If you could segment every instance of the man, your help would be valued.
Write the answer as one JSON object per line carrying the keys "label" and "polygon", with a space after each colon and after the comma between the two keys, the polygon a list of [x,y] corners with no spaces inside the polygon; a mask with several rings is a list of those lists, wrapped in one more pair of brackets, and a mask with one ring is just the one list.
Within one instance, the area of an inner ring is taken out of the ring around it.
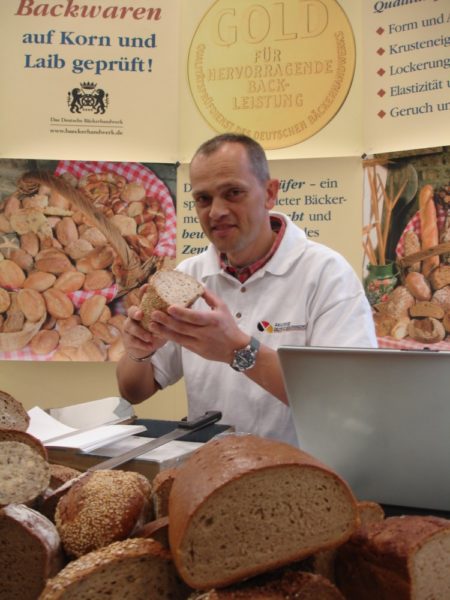
{"label": "man", "polygon": [[121,395],[133,403],[140,402],[184,376],[191,419],[209,410],[222,410],[223,422],[234,425],[237,430],[282,440],[292,444],[298,444],[276,350],[279,345],[373,347],[377,344],[370,308],[359,280],[351,267],[340,255],[326,247],[308,240],[303,232],[284,215],[270,212],[276,203],[279,181],[270,178],[265,152],[260,145],[246,136],[224,133],[203,144],[194,155],[190,168],[192,192],[200,225],[211,243],[206,252],[182,262],[178,268],[196,278],[206,289],[205,296],[188,309],[173,305],[166,313],[154,312],[150,333],[138,324],[143,314],[137,307],[130,307],[123,334],[126,352],[118,364],[117,375]]}

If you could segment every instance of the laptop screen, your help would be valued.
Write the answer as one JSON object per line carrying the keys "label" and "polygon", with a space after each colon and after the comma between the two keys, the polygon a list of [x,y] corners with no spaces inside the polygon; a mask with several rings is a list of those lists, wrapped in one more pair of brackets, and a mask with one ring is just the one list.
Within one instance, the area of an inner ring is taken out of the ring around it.
{"label": "laptop screen", "polygon": [[450,352],[444,352],[300,347],[284,346],[278,350],[288,395],[301,448],[331,467],[348,482],[358,499],[376,501],[384,504],[450,511]]}

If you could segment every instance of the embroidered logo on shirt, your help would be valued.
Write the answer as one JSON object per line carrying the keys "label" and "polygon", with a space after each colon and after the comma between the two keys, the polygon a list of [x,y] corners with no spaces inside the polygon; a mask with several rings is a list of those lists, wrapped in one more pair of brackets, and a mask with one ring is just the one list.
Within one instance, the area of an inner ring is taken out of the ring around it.
{"label": "embroidered logo on shirt", "polygon": [[271,323],[268,321],[263,320],[258,322],[257,329],[262,332],[271,333],[280,333],[290,331],[302,331],[306,329],[306,324],[292,324],[291,322]]}

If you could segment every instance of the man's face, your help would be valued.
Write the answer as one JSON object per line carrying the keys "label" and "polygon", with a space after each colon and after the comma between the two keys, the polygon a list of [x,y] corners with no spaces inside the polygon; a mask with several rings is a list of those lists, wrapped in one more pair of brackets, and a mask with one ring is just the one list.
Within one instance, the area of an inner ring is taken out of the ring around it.
{"label": "man's face", "polygon": [[226,253],[232,264],[240,266],[251,263],[265,254],[270,248],[272,237],[268,212],[275,204],[278,187],[278,180],[269,180],[263,184],[252,171],[245,147],[238,143],[226,143],[209,155],[197,155],[191,163],[190,172],[192,192],[196,205],[197,214],[202,228],[208,238],[220,252]]}

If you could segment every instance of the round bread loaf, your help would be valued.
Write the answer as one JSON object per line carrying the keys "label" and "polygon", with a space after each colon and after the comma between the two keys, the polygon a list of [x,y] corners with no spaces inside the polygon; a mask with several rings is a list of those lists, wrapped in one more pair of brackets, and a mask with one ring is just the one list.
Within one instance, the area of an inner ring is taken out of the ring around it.
{"label": "round bread loaf", "polygon": [[24,600],[38,598],[45,585],[47,579],[55,575],[64,566],[64,560],[58,533],[55,526],[44,516],[32,509],[22,504],[11,504],[0,510],[0,570],[1,574],[0,595],[0,600]]}
{"label": "round bread loaf", "polygon": [[411,338],[422,343],[436,343],[444,340],[446,334],[444,326],[440,321],[432,317],[425,317],[427,318],[411,319],[411,320],[408,326],[408,333]]}
{"label": "round bread loaf", "polygon": [[92,471],[76,479],[71,487],[61,498],[56,506],[55,520],[65,551],[70,557],[77,557],[131,535],[135,528],[142,526],[151,516],[151,486],[149,481],[140,473],[116,470]]}
{"label": "round bread loaf", "polygon": [[50,479],[50,471],[45,448],[40,441],[23,431],[5,430],[0,430],[0,507],[12,503],[21,503],[25,504],[33,502],[48,486]]}
{"label": "round bread loaf", "polygon": [[0,391],[0,428],[5,429],[11,429],[23,431],[26,431],[29,425],[30,418],[21,402],[20,402],[8,393],[4,391]]}
{"label": "round bread loaf", "polygon": [[184,600],[189,596],[189,591],[179,578],[171,560],[170,553],[154,540],[134,538],[115,542],[105,547],[89,553],[71,562],[52,579],[48,582],[39,600],[91,600],[95,598],[107,598],[111,600],[122,600],[126,598],[133,600],[147,600],[151,599],[168,600]]}
{"label": "round bread loaf", "polygon": [[204,292],[203,286],[191,276],[180,271],[172,270],[160,270],[155,273],[149,281],[148,286],[141,300],[140,307],[144,315],[141,321],[141,325],[146,329],[151,319],[151,315],[154,310],[158,310],[165,311],[170,306],[175,304],[187,307],[191,306]]}
{"label": "round bread loaf", "polygon": [[192,595],[191,600],[344,600],[343,596],[335,586],[323,576],[307,572],[286,571],[280,575],[269,577],[260,581],[251,580],[234,586],[230,588],[212,590],[206,593]]}
{"label": "round bread loaf", "polygon": [[302,559],[314,553],[343,543],[357,527],[358,521],[356,502],[348,485],[335,473],[311,456],[288,444],[251,435],[230,435],[207,443],[190,456],[178,467],[169,498],[169,541],[174,561],[181,576],[188,585],[195,589],[202,590],[226,586],[241,580]]}

